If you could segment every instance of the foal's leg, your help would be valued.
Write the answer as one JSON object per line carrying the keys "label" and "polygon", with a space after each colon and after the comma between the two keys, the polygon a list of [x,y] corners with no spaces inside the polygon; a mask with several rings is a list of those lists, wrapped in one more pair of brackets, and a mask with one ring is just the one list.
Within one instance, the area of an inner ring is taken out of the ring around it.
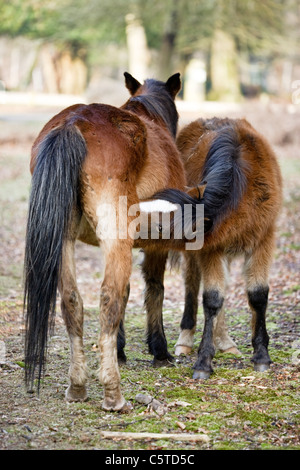
{"label": "foal's leg", "polygon": [[59,289],[61,296],[61,306],[62,314],[67,330],[69,336],[71,357],[70,362],[69,374],[70,384],[66,392],[66,399],[69,401],[83,401],[87,399],[86,387],[87,375],[88,377],[86,361],[83,348],[83,303],[77,287],[76,278],[76,274],[74,256],[74,250],[75,240],[68,239],[64,244],[62,262],[61,277],[59,285]]}
{"label": "foal's leg", "polygon": [[117,338],[117,354],[119,363],[126,363],[126,355],[124,351],[125,346],[126,342],[125,337],[125,331],[124,327],[125,313],[128,300],[130,292],[130,284],[128,284],[126,288],[124,297],[123,298],[122,313],[122,317],[120,322],[118,335]]}
{"label": "foal's leg", "polygon": [[107,243],[103,242],[106,264],[104,279],[101,287],[100,302],[100,338],[99,342],[100,360],[100,380],[104,387],[104,395],[103,408],[106,410],[120,410],[126,408],[126,402],[121,392],[120,383],[120,378],[117,355],[117,339],[120,323],[123,315],[124,299],[129,281],[131,269],[131,257],[132,243],[127,240],[117,240]]}
{"label": "foal's leg", "polygon": [[254,349],[254,353],[251,360],[254,364],[254,369],[258,371],[264,371],[269,368],[271,361],[268,352],[269,337],[266,328],[266,312],[268,301],[268,295],[269,291],[268,280],[269,269],[273,253],[273,236],[271,235],[265,238],[258,248],[250,255],[245,259],[245,271],[247,287],[248,300],[252,313],[252,344]]}
{"label": "foal's leg", "polygon": [[224,299],[225,283],[225,275],[222,257],[220,254],[212,252],[208,253],[201,253],[200,260],[200,265],[204,288],[203,293],[204,327],[202,339],[198,351],[198,357],[194,367],[194,371],[193,378],[198,379],[207,379],[213,371],[212,366],[212,360],[215,353],[215,349],[213,339],[214,328],[217,320],[218,315],[221,311]]}
{"label": "foal's leg", "polygon": [[158,366],[170,362],[173,358],[168,352],[167,347],[167,343],[164,332],[162,313],[164,294],[164,275],[167,256],[167,252],[157,252],[150,250],[145,250],[144,259],[142,266],[143,275],[146,284],[145,289],[145,306],[147,314],[147,340],[149,351],[154,357],[153,364]]}
{"label": "foal's leg", "polygon": [[185,355],[191,353],[193,345],[194,336],[196,328],[198,305],[198,297],[200,285],[201,275],[197,254],[194,251],[193,253],[185,252],[185,267],[184,271],[185,283],[185,305],[183,315],[180,326],[181,330],[179,337],[175,346],[175,355],[179,356],[181,354]]}
{"label": "foal's leg", "polygon": [[[229,335],[228,332],[225,319],[225,310],[224,303],[217,317],[214,330],[214,343],[215,349],[219,351],[233,354],[241,357],[241,354],[237,347],[235,343]],[[225,280],[229,275],[230,261],[232,260],[228,257],[224,261],[225,276]]]}
{"label": "foal's leg", "polygon": [[[190,353],[192,349],[194,336],[196,327],[198,304],[198,298],[201,276],[201,272],[199,264],[199,260],[196,253],[191,253],[185,252],[185,306],[181,324],[181,332],[176,345],[175,355],[177,355]],[[224,352],[229,352],[233,354],[240,355],[235,343],[230,337],[227,330],[225,319],[225,312],[223,306],[216,319],[213,335],[215,349]]]}
{"label": "foal's leg", "polygon": [[214,344],[216,351],[233,354],[241,357],[241,353],[238,349],[235,343],[229,335],[228,332],[225,319],[225,314],[224,303],[217,317],[214,330]]}

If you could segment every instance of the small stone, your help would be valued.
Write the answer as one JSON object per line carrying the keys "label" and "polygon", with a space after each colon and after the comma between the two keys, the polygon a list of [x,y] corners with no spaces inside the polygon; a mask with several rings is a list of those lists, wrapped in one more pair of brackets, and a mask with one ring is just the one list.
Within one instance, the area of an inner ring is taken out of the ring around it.
{"label": "small stone", "polygon": [[135,399],[138,403],[142,404],[147,405],[152,402],[153,398],[153,397],[147,394],[140,393],[136,395]]}
{"label": "small stone", "polygon": [[151,409],[157,414],[160,416],[162,416],[166,413],[167,409],[164,405],[164,404],[159,401],[160,400],[153,399],[150,405]]}

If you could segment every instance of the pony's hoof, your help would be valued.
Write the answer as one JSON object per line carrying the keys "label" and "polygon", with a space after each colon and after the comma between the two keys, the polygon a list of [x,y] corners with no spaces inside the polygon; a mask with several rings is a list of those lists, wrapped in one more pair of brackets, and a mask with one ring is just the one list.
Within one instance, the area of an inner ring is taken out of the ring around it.
{"label": "pony's hoof", "polygon": [[153,367],[157,368],[164,367],[172,367],[174,366],[173,359],[171,356],[165,359],[161,360],[154,358],[152,362]]}
{"label": "pony's hoof", "polygon": [[185,356],[191,354],[192,350],[192,348],[188,346],[181,345],[177,345],[175,349],[175,355],[178,356],[183,355]]}
{"label": "pony's hoof", "polygon": [[207,371],[199,370],[195,370],[193,374],[193,379],[198,380],[206,380],[210,378],[211,372]]}
{"label": "pony's hoof", "polygon": [[82,402],[87,401],[88,398],[86,388],[85,386],[78,386],[70,385],[67,389],[65,393],[65,397],[68,402]]}
{"label": "pony's hoof", "polygon": [[265,363],[266,364],[254,364],[254,371],[260,372],[264,372],[268,370],[270,367],[270,365]]}
{"label": "pony's hoof", "polygon": [[126,401],[123,407],[119,410],[117,410],[121,413],[128,413],[133,410],[133,406],[131,402],[127,401]]}
{"label": "pony's hoof", "polygon": [[102,404],[102,409],[106,411],[114,411],[124,413],[126,413],[132,410],[133,408],[132,404],[130,402],[126,402],[125,399],[120,400],[120,401],[113,403],[112,400],[104,399],[103,403]]}
{"label": "pony's hoof", "polygon": [[124,352],[120,353],[119,352],[117,358],[118,360],[118,364],[121,365],[125,365],[127,361],[127,358]]}

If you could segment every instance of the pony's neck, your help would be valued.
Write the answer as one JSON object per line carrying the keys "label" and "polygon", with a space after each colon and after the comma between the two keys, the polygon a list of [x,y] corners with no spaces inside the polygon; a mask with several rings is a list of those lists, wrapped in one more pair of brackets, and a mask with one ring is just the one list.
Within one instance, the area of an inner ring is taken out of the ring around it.
{"label": "pony's neck", "polygon": [[122,108],[139,115],[144,115],[166,127],[175,139],[177,131],[178,115],[174,101],[172,99],[164,89],[160,94],[158,91],[153,92],[149,92],[149,94],[141,94],[130,98]]}

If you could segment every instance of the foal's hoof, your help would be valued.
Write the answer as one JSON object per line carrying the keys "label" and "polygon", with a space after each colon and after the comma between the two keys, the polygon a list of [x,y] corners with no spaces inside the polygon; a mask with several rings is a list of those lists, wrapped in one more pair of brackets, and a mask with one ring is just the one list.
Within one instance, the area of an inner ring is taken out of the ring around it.
{"label": "foal's hoof", "polygon": [[207,371],[199,370],[195,370],[193,374],[193,379],[198,380],[206,380],[210,378],[211,372]]}
{"label": "foal's hoof", "polygon": [[254,364],[254,371],[260,372],[264,372],[268,370],[270,368],[270,364]]}
{"label": "foal's hoof", "polygon": [[226,354],[230,354],[241,357],[242,355],[242,353],[237,349],[238,348],[234,346],[227,349],[223,350],[221,350],[221,352]]}
{"label": "foal's hoof", "polygon": [[86,388],[85,386],[78,386],[70,385],[67,389],[65,393],[66,400],[69,402],[83,402],[87,400],[88,398]]}
{"label": "foal's hoof", "polygon": [[188,346],[181,345],[177,345],[175,349],[175,355],[178,356],[183,355],[185,356],[191,354],[192,350],[192,348]]}

